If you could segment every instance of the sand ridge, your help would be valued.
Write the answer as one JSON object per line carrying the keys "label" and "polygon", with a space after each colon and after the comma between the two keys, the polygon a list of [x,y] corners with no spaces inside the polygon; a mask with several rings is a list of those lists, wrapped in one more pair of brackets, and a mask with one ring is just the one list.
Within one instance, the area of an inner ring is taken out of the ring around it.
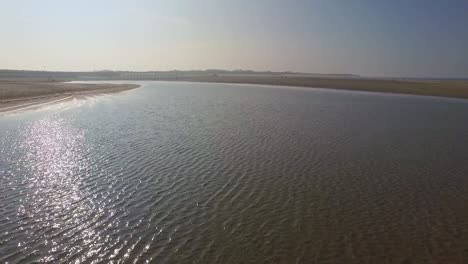
{"label": "sand ridge", "polygon": [[32,106],[38,104],[51,103],[56,101],[60,101],[79,96],[86,96],[120,92],[136,88],[140,85],[132,84],[115,84],[105,83],[93,84],[58,82],[53,82],[22,80],[2,80],[0,83],[0,112],[9,111]]}

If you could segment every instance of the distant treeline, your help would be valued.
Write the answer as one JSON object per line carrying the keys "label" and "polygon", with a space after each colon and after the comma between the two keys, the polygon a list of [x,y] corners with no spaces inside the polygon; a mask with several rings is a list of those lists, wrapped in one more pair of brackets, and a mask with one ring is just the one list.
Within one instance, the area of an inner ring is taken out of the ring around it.
{"label": "distant treeline", "polygon": [[233,70],[233,71],[213,69],[209,69],[207,70],[203,70],[181,71],[177,70],[169,71],[103,71],[77,72],[55,71],[40,71],[18,70],[0,70],[0,79],[33,79],[53,81],[72,80],[89,80],[112,79],[154,79],[183,78],[209,76],[268,76],[291,77],[317,77],[352,78],[357,78],[360,76],[349,74],[318,74],[310,73],[288,72],[257,71],[245,70]]}
{"label": "distant treeline", "polygon": [[15,70],[0,70],[0,79],[29,79],[52,80],[50,81],[57,80],[75,80],[88,77],[89,78],[113,78],[120,75],[116,72],[76,72],[54,71],[37,71]]}

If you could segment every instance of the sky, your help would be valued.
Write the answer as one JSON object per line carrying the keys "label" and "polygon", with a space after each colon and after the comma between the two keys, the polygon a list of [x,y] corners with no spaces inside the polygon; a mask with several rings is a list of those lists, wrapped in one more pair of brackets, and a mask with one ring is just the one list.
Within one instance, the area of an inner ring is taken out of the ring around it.
{"label": "sky", "polygon": [[306,72],[315,73],[343,73],[385,77],[468,77],[468,0],[292,0],[288,1],[266,0],[217,0],[166,1],[150,0],[18,0],[12,1],[0,0],[0,69],[59,70],[69,71],[112,70],[148,71],[152,70],[239,69]]}

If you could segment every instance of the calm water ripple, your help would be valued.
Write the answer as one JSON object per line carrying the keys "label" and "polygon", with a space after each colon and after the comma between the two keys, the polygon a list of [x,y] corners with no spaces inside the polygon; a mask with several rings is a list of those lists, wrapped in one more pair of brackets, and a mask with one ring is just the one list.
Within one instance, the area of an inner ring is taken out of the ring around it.
{"label": "calm water ripple", "polygon": [[0,117],[0,263],[349,263],[468,263],[468,103],[462,100],[311,89],[220,84],[145,82],[143,87],[126,93],[95,98],[82,102],[72,102],[48,109]]}

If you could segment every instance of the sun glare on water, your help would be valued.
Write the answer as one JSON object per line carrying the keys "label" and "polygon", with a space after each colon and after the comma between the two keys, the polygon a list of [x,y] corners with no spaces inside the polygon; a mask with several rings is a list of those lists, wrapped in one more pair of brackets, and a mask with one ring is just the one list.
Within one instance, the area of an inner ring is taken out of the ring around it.
{"label": "sun glare on water", "polygon": [[[41,258],[42,262],[53,261],[52,256],[58,252],[67,252],[71,255],[85,251],[81,259],[77,259],[75,264],[85,260],[87,256],[94,255],[105,242],[99,233],[89,221],[84,221],[92,215],[95,220],[102,216],[102,212],[92,198],[92,194],[85,192],[80,188],[83,178],[87,176],[90,164],[85,155],[90,151],[86,144],[84,131],[72,127],[63,119],[48,118],[32,123],[26,131],[22,147],[27,154],[25,164],[29,171],[29,177],[25,179],[25,185],[27,185],[25,198],[18,210],[19,219],[24,219],[26,231],[29,239],[36,239],[40,237],[46,237],[47,239],[37,241],[40,245],[34,245],[35,249],[39,249],[44,252],[49,252],[49,257]],[[39,234],[42,230],[48,230],[47,233]]]}

